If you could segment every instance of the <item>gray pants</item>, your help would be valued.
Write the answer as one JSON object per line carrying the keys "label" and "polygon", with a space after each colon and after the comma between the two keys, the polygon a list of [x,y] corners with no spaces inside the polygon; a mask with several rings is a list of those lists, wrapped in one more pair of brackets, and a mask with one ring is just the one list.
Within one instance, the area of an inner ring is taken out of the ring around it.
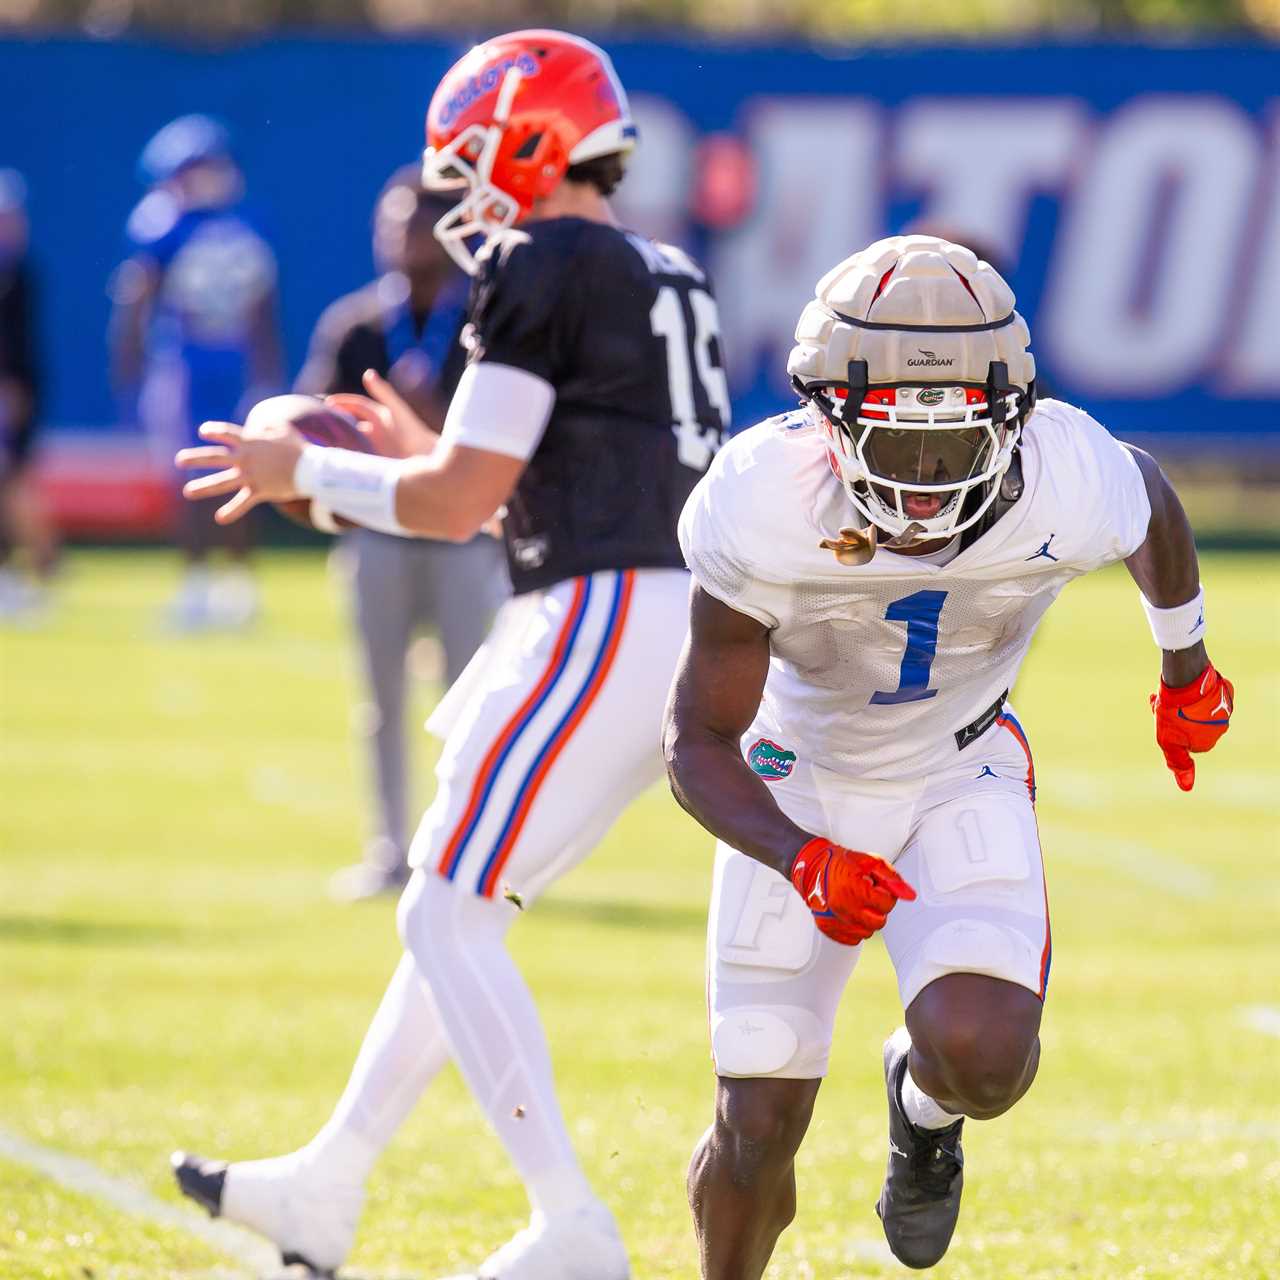
{"label": "gray pants", "polygon": [[483,533],[464,545],[392,536],[358,528],[345,535],[345,549],[354,561],[353,606],[373,713],[369,718],[369,758],[376,794],[375,836],[366,859],[391,869],[403,863],[407,847],[406,656],[416,634],[427,627],[438,632],[446,658],[446,686],[456,679],[486,635],[496,610],[510,592],[502,545]]}

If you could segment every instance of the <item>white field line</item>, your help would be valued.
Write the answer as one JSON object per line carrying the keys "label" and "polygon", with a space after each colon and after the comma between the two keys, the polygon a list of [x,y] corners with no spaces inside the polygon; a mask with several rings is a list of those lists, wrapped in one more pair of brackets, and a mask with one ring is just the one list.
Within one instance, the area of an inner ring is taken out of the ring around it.
{"label": "white field line", "polygon": [[1257,1005],[1243,1008],[1240,1012],[1242,1021],[1252,1029],[1271,1036],[1280,1037],[1280,1006]]}
{"label": "white field line", "polygon": [[[281,1275],[278,1251],[252,1234],[224,1221],[209,1218],[159,1199],[132,1182],[112,1176],[87,1161],[35,1143],[0,1128],[0,1157],[38,1172],[67,1189],[97,1199],[132,1216],[181,1231],[198,1238],[239,1265],[234,1274],[242,1276],[247,1271],[256,1276]],[[840,1248],[844,1259],[888,1263],[895,1261],[886,1242],[867,1239],[847,1242]],[[207,1280],[215,1280],[226,1272],[205,1273]],[[456,1280],[474,1280],[474,1273],[465,1273]]]}
{"label": "white field line", "polygon": [[[1095,810],[1117,805],[1128,808],[1138,804],[1166,805],[1176,789],[1153,746],[1153,759],[1141,768],[1102,771],[1056,766],[1046,770],[1044,796],[1055,805],[1082,810]],[[1237,809],[1252,809],[1272,813],[1280,811],[1280,786],[1275,772],[1240,770],[1226,774],[1215,768],[1216,761],[1210,757],[1203,765],[1204,779],[1197,775],[1197,795],[1203,787],[1218,802],[1229,804]]]}
{"label": "white field line", "polygon": [[1158,889],[1174,896],[1190,900],[1201,900],[1216,892],[1216,877],[1201,868],[1182,862],[1143,843],[1071,827],[1050,828],[1046,830],[1049,842],[1045,852],[1048,864],[1059,858],[1105,868],[1115,874]]}
{"label": "white field line", "polygon": [[280,1273],[279,1253],[267,1243],[233,1225],[163,1201],[132,1182],[112,1176],[91,1163],[30,1141],[0,1128],[0,1157],[39,1172],[68,1190],[92,1197],[135,1217],[195,1236],[226,1257],[239,1264],[238,1275],[248,1271],[257,1276]]}

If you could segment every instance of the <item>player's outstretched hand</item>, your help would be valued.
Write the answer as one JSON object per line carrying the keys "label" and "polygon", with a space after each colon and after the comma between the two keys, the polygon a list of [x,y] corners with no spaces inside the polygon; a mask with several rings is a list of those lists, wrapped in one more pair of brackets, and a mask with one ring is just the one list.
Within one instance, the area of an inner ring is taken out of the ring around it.
{"label": "player's outstretched hand", "polygon": [[302,436],[286,421],[263,421],[251,427],[219,422],[205,422],[199,429],[200,437],[211,444],[180,450],[175,457],[176,466],[185,469],[223,468],[188,482],[182,490],[188,500],[234,495],[214,513],[217,523],[229,525],[260,503],[282,501],[294,498],[293,476],[304,444]]}
{"label": "player's outstretched hand", "polygon": [[385,456],[401,458],[431,453],[439,438],[389,381],[370,368],[361,378],[369,396],[342,393],[326,397],[326,403],[355,417],[362,432],[366,434],[374,451]]}
{"label": "player's outstretched hand", "polygon": [[846,945],[857,945],[883,927],[889,913],[899,900],[914,900],[915,890],[887,863],[878,857],[839,846],[823,838],[813,838],[799,850],[791,867],[790,879],[810,909],[819,930],[836,941]]}
{"label": "player's outstretched hand", "polygon": [[1234,701],[1234,686],[1209,663],[1197,679],[1186,686],[1170,687],[1161,680],[1159,691],[1149,697],[1155,718],[1156,740],[1180,789],[1189,792],[1194,785],[1195,765],[1190,754],[1209,751],[1228,729]]}

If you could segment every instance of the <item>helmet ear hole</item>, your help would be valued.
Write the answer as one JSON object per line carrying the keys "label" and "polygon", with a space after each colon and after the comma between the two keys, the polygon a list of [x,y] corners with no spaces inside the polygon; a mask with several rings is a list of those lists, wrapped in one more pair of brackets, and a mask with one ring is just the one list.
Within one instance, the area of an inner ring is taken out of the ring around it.
{"label": "helmet ear hole", "polygon": [[528,159],[533,156],[543,138],[543,134],[539,131],[529,135],[514,153],[513,159]]}

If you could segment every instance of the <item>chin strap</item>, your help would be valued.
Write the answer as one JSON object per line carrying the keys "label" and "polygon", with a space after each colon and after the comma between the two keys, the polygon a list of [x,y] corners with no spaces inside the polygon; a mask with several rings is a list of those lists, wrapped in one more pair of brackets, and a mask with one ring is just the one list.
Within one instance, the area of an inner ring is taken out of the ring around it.
{"label": "chin strap", "polygon": [[964,550],[991,528],[1021,497],[1025,487],[1022,469],[1020,447],[1015,447],[1008,468],[1000,480],[997,495],[982,517],[962,533],[960,547]]}
{"label": "chin strap", "polygon": [[[1024,484],[1019,443],[1014,447],[1009,466],[1001,477],[997,494],[991,505],[978,521],[962,533],[960,547],[964,550],[991,528],[1022,496]],[[1003,424],[1006,419],[1006,395],[1011,391],[1006,362],[992,362],[989,368],[987,391],[988,402],[992,407],[992,419]],[[1025,424],[1037,400],[1036,382],[1034,378],[1029,383],[1019,409],[1020,422]]]}

